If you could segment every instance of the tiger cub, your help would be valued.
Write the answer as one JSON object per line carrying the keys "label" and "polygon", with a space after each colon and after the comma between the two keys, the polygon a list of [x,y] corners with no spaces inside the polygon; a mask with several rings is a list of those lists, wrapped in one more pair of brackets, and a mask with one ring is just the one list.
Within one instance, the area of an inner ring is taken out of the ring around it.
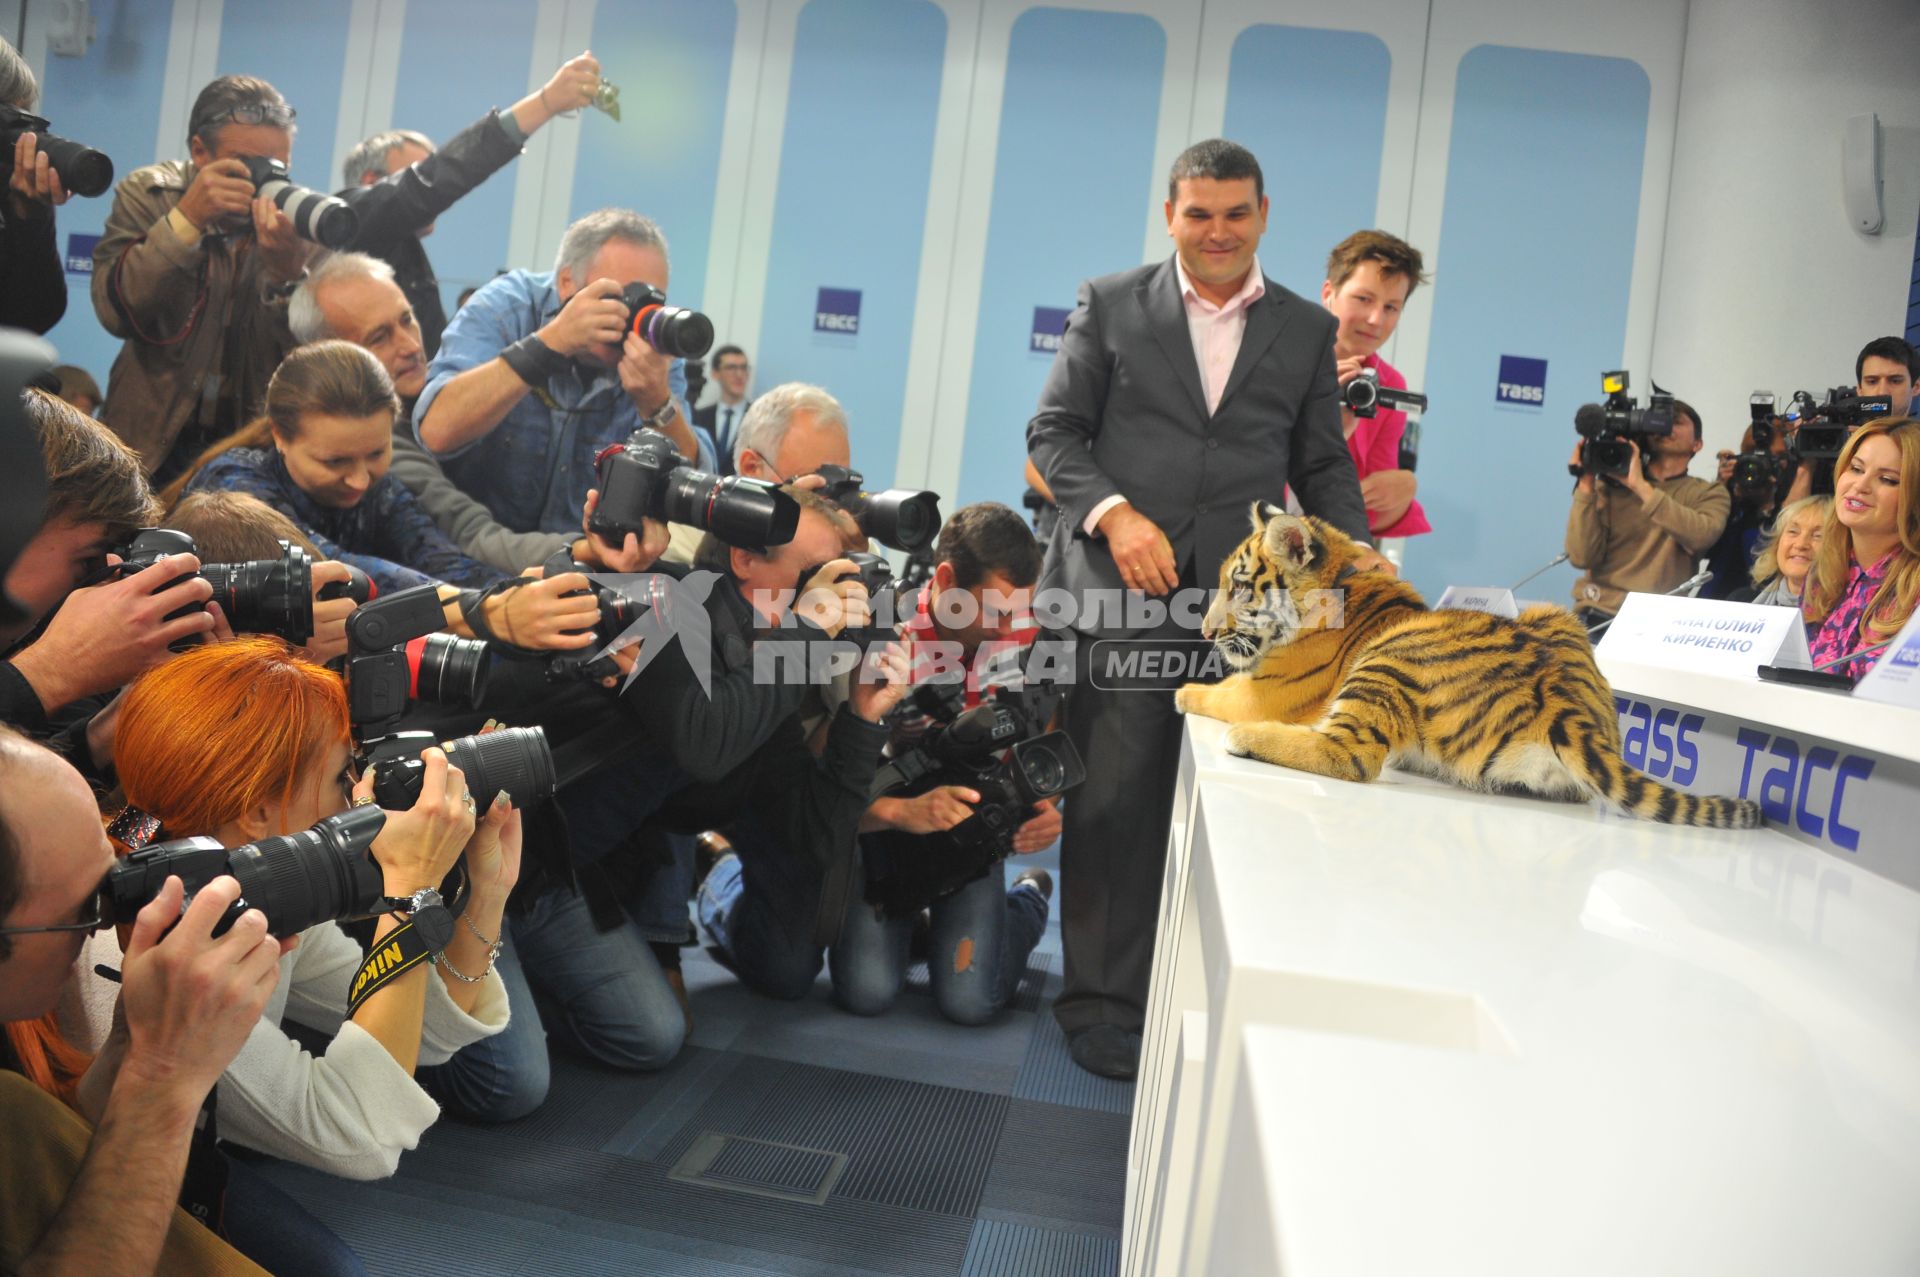
{"label": "tiger cub", "polygon": [[1513,621],[1478,612],[1429,610],[1412,586],[1382,572],[1354,572],[1357,544],[1317,518],[1296,518],[1264,502],[1252,507],[1253,532],[1226,561],[1204,629],[1235,673],[1217,685],[1188,684],[1175,694],[1179,710],[1228,721],[1227,748],[1237,755],[1341,779],[1372,781],[1388,762],[1475,789],[1579,802],[1598,797],[1625,813],[1669,824],[1752,829],[1762,822],[1755,802],[1686,794],[1651,779],[1621,760],[1619,728],[1610,687],[1596,665],[1585,631],[1569,611],[1535,606]]}

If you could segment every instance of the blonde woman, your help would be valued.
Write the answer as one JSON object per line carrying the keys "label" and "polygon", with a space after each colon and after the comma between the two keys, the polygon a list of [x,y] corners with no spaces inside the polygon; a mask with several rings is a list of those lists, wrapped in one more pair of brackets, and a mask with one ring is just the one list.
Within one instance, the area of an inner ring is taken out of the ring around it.
{"label": "blonde woman", "polygon": [[1816,559],[1833,502],[1826,496],[1810,496],[1788,503],[1771,521],[1757,550],[1752,570],[1752,584],[1730,596],[1733,600],[1780,606],[1800,606],[1807,577]]}

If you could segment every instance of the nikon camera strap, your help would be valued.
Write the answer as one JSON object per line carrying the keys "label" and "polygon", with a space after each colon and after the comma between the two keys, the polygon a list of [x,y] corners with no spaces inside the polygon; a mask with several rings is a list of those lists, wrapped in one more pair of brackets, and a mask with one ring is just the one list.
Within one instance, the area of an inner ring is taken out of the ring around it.
{"label": "nikon camera strap", "polygon": [[352,980],[345,1017],[350,1020],[370,996],[388,983],[427,960],[431,954],[425,940],[410,919],[372,943],[368,955]]}

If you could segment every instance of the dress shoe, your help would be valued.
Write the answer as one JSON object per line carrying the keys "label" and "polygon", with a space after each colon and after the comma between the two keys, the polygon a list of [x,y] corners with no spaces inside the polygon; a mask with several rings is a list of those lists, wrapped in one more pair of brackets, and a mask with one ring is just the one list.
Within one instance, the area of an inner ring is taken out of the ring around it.
{"label": "dress shoe", "polygon": [[1069,1055],[1079,1067],[1095,1075],[1120,1080],[1133,1080],[1137,1074],[1142,1041],[1141,1034],[1112,1025],[1094,1025],[1070,1031],[1068,1037]]}
{"label": "dress shoe", "polygon": [[1042,897],[1050,903],[1054,887],[1050,873],[1043,868],[1030,868],[1023,871],[1016,877],[1009,890],[1018,889],[1028,884],[1032,884]]}

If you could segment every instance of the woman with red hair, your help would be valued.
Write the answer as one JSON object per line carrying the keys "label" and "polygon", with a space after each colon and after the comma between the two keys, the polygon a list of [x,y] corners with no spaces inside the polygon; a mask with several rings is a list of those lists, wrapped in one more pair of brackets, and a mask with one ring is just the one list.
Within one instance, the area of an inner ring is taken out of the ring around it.
{"label": "woman with red hair", "polygon": [[[444,1062],[457,1049],[503,1029],[508,1000],[491,962],[507,896],[519,874],[520,820],[503,795],[478,823],[464,778],[439,749],[427,749],[418,803],[406,812],[391,812],[371,848],[389,896],[407,898],[423,888],[437,888],[464,853],[471,889],[452,939],[431,963],[422,962],[378,987],[348,1015],[348,993],[364,954],[334,922],[310,928],[282,961],[280,982],[259,1025],[216,1087],[219,1138],[349,1178],[386,1177],[439,1112],[413,1077],[416,1064]],[[123,695],[115,743],[115,764],[129,806],[112,826],[127,846],[203,834],[231,848],[304,828],[372,797],[372,778],[352,776],[347,701],[340,676],[296,656],[283,639],[248,638],[190,650],[146,672]],[[333,1037],[323,1055],[313,1056],[279,1028],[283,1014]],[[399,923],[386,914],[376,923],[375,948]],[[117,1046],[110,1035],[100,1059],[110,1066]]]}

